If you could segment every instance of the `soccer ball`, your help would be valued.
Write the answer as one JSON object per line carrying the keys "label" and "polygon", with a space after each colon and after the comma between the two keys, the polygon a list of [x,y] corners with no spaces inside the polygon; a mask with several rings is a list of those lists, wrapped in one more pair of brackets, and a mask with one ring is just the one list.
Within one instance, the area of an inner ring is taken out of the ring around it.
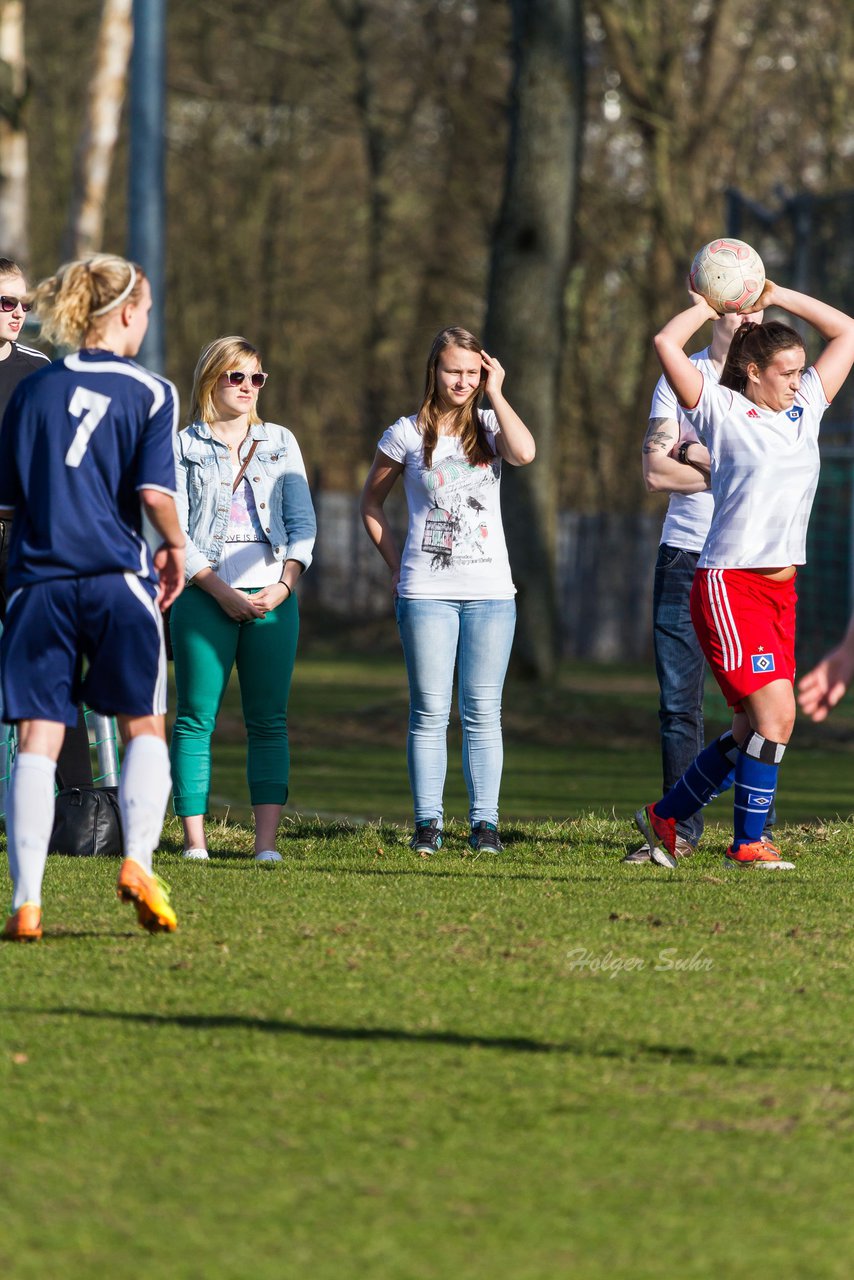
{"label": "soccer ball", "polygon": [[760,255],[748,244],[735,238],[719,238],[703,246],[695,256],[690,273],[691,289],[703,296],[720,315],[729,312],[739,313],[754,304],[761,294],[765,284],[765,271]]}

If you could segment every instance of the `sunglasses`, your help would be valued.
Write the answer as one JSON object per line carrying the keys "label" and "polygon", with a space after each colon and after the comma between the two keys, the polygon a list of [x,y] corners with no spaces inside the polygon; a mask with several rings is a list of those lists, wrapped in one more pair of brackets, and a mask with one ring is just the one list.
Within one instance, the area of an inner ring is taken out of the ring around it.
{"label": "sunglasses", "polygon": [[261,389],[265,384],[269,374],[262,372],[257,372],[250,374],[240,371],[229,371],[223,375],[230,386],[238,387],[243,385],[244,381],[248,379],[251,385],[255,389]]}
{"label": "sunglasses", "polygon": [[32,304],[24,301],[20,298],[9,295],[0,295],[0,310],[5,313],[13,312],[19,306],[24,313],[30,312],[32,308]]}

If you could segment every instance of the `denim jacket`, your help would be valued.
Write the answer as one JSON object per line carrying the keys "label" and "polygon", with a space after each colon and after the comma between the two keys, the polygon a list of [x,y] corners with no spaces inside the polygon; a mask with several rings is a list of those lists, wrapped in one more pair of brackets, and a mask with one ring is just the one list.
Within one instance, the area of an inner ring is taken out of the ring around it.
{"label": "denim jacket", "polygon": [[[214,437],[207,423],[195,422],[175,435],[176,479],[176,502],[179,520],[187,534],[186,575],[188,581],[205,567],[218,568],[229,524],[233,478],[228,447]],[[277,560],[295,559],[309,568],[316,532],[316,521],[302,456],[294,434],[282,426],[267,422],[251,426],[250,437],[258,445],[244,476],[251,484],[257,510]],[[247,445],[240,450],[244,458]]]}

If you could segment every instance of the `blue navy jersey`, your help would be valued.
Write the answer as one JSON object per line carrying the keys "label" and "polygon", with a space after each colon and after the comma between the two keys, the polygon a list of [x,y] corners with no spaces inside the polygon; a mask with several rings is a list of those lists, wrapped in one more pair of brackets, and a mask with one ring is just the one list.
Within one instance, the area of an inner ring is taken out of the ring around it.
{"label": "blue navy jersey", "polygon": [[139,490],[146,487],[174,494],[176,485],[173,439],[177,425],[178,403],[174,385],[128,359],[103,350],[76,351],[25,378],[13,392],[0,428],[0,509],[14,509],[8,575],[9,591],[38,582],[126,571],[151,580],[155,577],[143,534]]}

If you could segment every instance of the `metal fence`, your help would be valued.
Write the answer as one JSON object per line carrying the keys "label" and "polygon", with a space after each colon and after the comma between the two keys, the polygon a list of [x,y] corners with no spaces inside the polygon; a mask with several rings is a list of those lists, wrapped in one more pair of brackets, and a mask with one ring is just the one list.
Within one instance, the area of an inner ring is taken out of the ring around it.
{"label": "metal fence", "polygon": [[[653,573],[663,518],[656,512],[582,514],[564,510],[558,524],[556,583],[563,654],[567,657],[605,662],[651,661],[651,609]],[[850,430],[830,427],[822,442],[822,469],[808,537],[807,563],[798,575],[799,665],[811,664],[842,635],[852,604],[852,571],[854,563],[854,440]],[[304,583],[304,607],[350,624],[387,618],[392,629],[388,571],[362,528],[356,495],[322,492],[314,494],[318,517],[318,537],[314,564]],[[403,504],[390,504],[391,521],[401,542],[406,531]]]}
{"label": "metal fence", "polygon": [[[120,777],[120,768],[116,722],[114,718],[101,715],[85,708],[85,719],[88,732],[92,767],[93,784],[97,786],[118,786]],[[0,817],[5,817],[8,786],[17,747],[17,740],[13,727],[0,724]]]}

